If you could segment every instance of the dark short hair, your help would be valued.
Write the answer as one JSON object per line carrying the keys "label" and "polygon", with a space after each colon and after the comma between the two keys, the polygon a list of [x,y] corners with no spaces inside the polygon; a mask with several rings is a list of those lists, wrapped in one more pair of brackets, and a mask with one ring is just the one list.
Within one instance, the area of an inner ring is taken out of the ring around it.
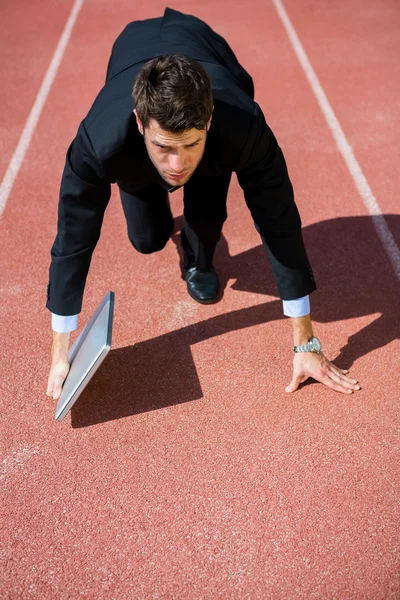
{"label": "dark short hair", "polygon": [[205,129],[213,111],[213,101],[211,83],[209,76],[203,66],[195,60],[180,54],[170,54],[154,58],[145,63],[135,80],[132,93],[136,112],[144,127],[148,127],[150,119],[156,120],[162,129],[174,133],[179,133],[194,128],[201,130]]}

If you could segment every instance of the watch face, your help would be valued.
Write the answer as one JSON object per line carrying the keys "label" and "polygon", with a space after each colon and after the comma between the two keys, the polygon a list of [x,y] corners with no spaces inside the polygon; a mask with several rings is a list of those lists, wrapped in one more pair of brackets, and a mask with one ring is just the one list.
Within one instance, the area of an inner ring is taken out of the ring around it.
{"label": "watch face", "polygon": [[312,347],[315,352],[319,352],[321,349],[322,348],[321,343],[319,339],[315,337],[313,337],[311,341],[312,343]]}

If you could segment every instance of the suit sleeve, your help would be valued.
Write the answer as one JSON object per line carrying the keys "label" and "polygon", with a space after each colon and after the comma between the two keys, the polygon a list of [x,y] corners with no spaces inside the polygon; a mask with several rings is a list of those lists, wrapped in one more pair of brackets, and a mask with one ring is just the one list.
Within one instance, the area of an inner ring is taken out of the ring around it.
{"label": "suit sleeve", "polygon": [[100,235],[105,210],[110,199],[111,187],[97,158],[91,144],[83,121],[75,138],[68,150],[61,183],[58,210],[58,223],[57,234],[51,250],[51,260],[46,307],[53,313],[60,315],[76,315],[81,311],[84,289],[92,255]]}
{"label": "suit sleeve", "polygon": [[280,296],[284,300],[293,300],[307,295],[316,289],[314,277],[305,249],[302,234],[300,217],[294,199],[293,191],[283,154],[272,132],[266,123],[260,108],[256,103],[248,136],[240,156],[237,171],[238,180],[244,192],[246,203],[251,213],[257,230],[260,234],[265,249],[270,260]]}

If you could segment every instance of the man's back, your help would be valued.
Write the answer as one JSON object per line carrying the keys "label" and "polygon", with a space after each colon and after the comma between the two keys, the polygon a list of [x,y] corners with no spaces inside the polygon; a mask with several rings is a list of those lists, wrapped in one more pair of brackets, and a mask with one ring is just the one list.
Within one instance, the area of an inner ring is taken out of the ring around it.
{"label": "man's back", "polygon": [[162,54],[180,53],[191,57],[202,63],[207,63],[224,67],[231,73],[237,84],[250,97],[254,97],[254,89],[251,76],[240,66],[233,52],[225,40],[211,29],[206,23],[191,15],[187,15],[171,9],[166,9],[163,17],[133,22],[127,25],[114,44],[107,71],[106,82],[124,70],[136,64],[145,62],[150,59]]}
{"label": "man's back", "polygon": [[[145,62],[164,53],[180,53],[197,60],[203,65],[211,79],[215,104],[212,129],[205,157],[205,163],[208,155],[215,168],[221,160],[233,170],[248,131],[255,107],[252,97],[253,83],[249,74],[240,66],[228,44],[206,24],[195,17],[167,9],[163,17],[130,23],[115,41],[107,70],[106,83],[95,100],[78,133],[77,142],[84,127],[84,136],[88,136],[89,144],[85,152],[90,155],[90,150],[94,151],[93,160],[103,166],[100,176],[110,182],[123,181],[140,181],[144,170],[147,177],[152,176],[152,168],[144,149],[142,140],[137,128],[133,113],[134,103],[132,96],[133,81]],[[162,183],[154,172],[155,181]],[[220,153],[216,154],[219,139]]]}

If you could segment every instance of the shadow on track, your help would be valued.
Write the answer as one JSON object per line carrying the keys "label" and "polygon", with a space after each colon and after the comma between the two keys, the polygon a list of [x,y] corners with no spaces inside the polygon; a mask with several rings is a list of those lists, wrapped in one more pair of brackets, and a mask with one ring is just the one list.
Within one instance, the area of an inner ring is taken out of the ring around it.
{"label": "shadow on track", "polygon": [[[143,342],[112,351],[103,366],[96,374],[72,410],[72,427],[83,427],[202,398],[202,392],[190,347],[198,342],[236,330],[283,318],[280,299],[214,317]],[[352,335],[343,346],[338,357],[328,357],[342,368],[350,368],[356,359],[398,338],[400,331],[398,312],[399,287],[370,217],[349,217],[320,222],[304,228],[303,235],[319,289],[311,297],[312,321],[328,323],[376,314],[376,318],[366,327]],[[214,263],[224,290],[230,278],[237,280],[231,287],[235,290],[277,296],[274,282],[262,244],[236,256],[230,257],[227,241],[223,236],[218,246]],[[385,219],[398,245],[400,245],[400,216],[386,214]],[[175,233],[172,238],[180,254],[179,236]],[[176,231],[181,225],[181,217],[176,222]]]}

